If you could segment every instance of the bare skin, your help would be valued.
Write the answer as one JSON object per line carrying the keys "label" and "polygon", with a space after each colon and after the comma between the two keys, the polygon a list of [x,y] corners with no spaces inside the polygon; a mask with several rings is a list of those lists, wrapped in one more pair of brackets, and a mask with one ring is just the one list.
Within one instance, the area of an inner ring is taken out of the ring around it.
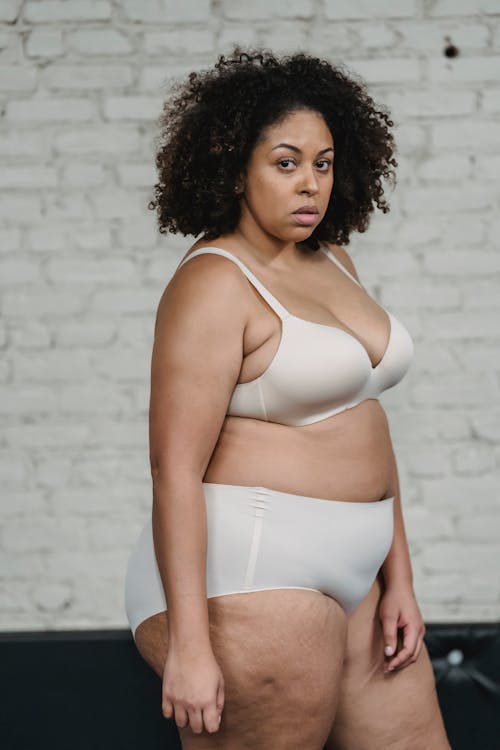
{"label": "bare skin", "polygon": [[[380,574],[366,597],[348,619],[337,601],[315,591],[275,590],[221,596],[208,599],[210,641],[225,681],[225,704],[218,732],[195,734],[189,726],[178,726],[184,750],[296,749],[327,750],[449,750],[436,697],[430,661],[424,645],[416,662],[392,674],[384,674],[383,638],[376,610],[382,590]],[[286,224],[273,206],[288,203],[291,210],[314,202],[324,213],[334,178],[316,165],[319,150],[332,144],[331,135],[323,120],[314,113],[298,112],[273,129],[248,170],[242,219],[236,232],[208,242],[199,240],[188,252],[210,244],[236,254],[293,315],[347,331],[363,344],[374,368],[383,357],[391,329],[386,312],[323,254],[307,250],[302,241],[312,230]],[[332,500],[372,502],[394,495],[394,458],[386,415],[379,400],[370,399],[320,422],[297,427],[226,415],[202,480],[213,483],[263,486],[282,491]],[[224,261],[241,286],[242,304],[248,306],[248,321],[243,333],[243,355],[237,383],[250,381],[266,370],[277,350],[282,333],[279,318],[232,262]],[[168,612],[163,612],[141,622],[135,634],[137,649],[158,675],[162,676],[169,644]],[[287,150],[277,152],[283,159],[299,162],[294,180],[270,172],[269,143],[294,143],[304,151],[301,158]],[[172,283],[183,274],[203,275],[208,263],[222,259],[204,254],[178,269]],[[331,250],[353,275],[358,276],[345,249],[329,245]],[[270,203],[266,190],[282,199]]]}

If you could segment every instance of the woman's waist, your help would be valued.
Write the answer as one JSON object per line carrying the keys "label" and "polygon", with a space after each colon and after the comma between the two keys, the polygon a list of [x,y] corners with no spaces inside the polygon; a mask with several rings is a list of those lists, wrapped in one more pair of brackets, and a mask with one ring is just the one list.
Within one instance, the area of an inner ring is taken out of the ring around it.
{"label": "woman's waist", "polygon": [[310,430],[238,417],[227,418],[205,473],[204,482],[264,487],[311,497],[343,499],[354,502],[382,500],[390,483],[392,467],[392,448],[385,414],[383,421],[365,413],[349,424],[321,425],[320,430]]}

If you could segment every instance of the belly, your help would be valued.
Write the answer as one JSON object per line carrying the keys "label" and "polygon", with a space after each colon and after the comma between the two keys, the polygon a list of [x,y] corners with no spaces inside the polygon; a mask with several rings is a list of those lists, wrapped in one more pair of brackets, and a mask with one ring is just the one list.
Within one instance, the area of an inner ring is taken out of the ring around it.
{"label": "belly", "polygon": [[379,400],[369,399],[352,408],[316,423],[299,427],[270,423],[253,419],[227,416],[204,477],[205,482],[267,487],[275,490],[327,499],[360,502],[373,502],[388,496],[393,456],[387,418]]}

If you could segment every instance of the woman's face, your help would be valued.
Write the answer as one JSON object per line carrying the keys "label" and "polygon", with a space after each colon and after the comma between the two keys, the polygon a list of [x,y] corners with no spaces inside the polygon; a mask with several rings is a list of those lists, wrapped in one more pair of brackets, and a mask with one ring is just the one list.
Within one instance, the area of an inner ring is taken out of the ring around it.
{"label": "woman's face", "polygon": [[[254,148],[243,179],[243,188],[241,224],[245,231],[257,230],[287,242],[301,242],[309,237],[323,218],[327,209],[333,185],[333,137],[322,115],[315,111],[301,110],[289,114],[284,120],[265,129],[262,139]],[[303,207],[315,209],[317,213],[295,213]]]}

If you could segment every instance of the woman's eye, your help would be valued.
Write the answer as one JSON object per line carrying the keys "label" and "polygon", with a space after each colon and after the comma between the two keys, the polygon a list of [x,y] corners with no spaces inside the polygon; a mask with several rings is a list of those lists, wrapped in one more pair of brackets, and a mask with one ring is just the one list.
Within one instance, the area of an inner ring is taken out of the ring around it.
{"label": "woman's eye", "polygon": [[[281,159],[278,163],[281,167],[287,171],[291,171],[287,165],[296,163],[291,159]],[[319,170],[326,172],[329,168],[331,163],[329,159],[324,159],[317,162],[317,165],[324,165]]]}

